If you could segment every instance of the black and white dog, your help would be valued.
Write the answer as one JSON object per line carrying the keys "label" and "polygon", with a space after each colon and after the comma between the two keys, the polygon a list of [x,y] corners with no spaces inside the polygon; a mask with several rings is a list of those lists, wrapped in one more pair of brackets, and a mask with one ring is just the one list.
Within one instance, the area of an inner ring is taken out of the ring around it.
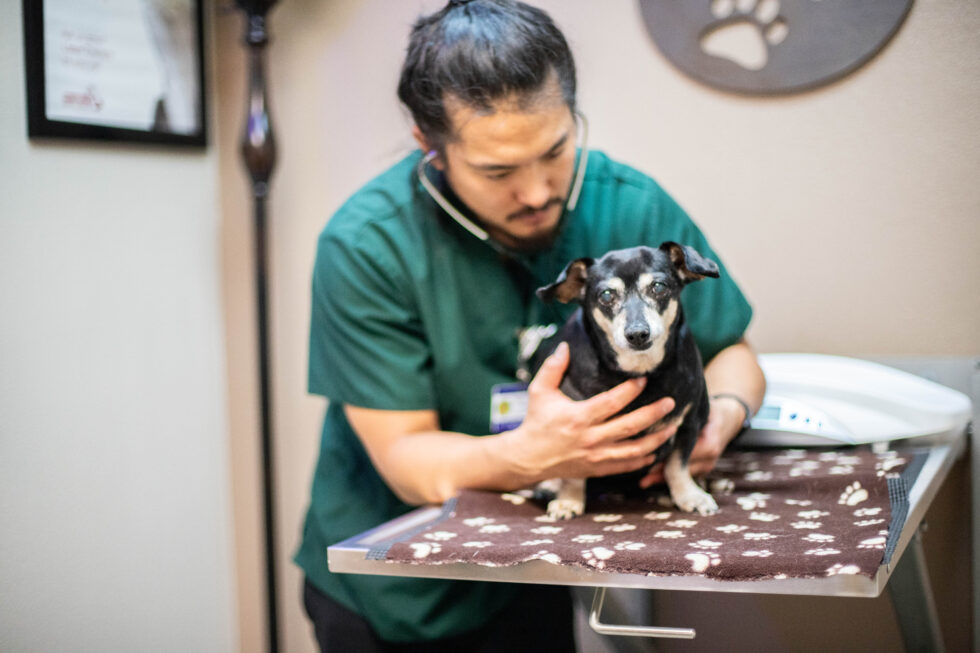
{"label": "black and white dog", "polygon": [[[659,248],[641,247],[611,251],[598,259],[584,258],[571,261],[553,284],[537,289],[537,296],[544,301],[579,302],[580,306],[551,341],[541,347],[531,364],[534,371],[562,340],[567,342],[570,350],[569,365],[559,388],[572,399],[582,400],[611,388],[632,377],[647,376],[647,382],[641,394],[621,412],[628,412],[667,396],[674,398],[675,409],[648,432],[679,422],[677,433],[656,451],[657,463],[666,459],[664,474],[673,502],[683,511],[710,514],[718,510],[715,500],[690,477],[688,459],[708,416],[709,406],[701,358],[683,313],[679,299],[682,289],[690,282],[719,275],[718,265],[688,246],[666,241]],[[556,496],[548,505],[548,515],[562,520],[583,514],[585,506],[585,480],[557,478],[542,485]]]}

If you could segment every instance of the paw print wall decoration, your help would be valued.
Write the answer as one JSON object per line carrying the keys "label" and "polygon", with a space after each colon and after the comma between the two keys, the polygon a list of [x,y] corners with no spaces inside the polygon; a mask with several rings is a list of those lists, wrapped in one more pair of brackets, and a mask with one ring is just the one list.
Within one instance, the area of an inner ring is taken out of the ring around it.
{"label": "paw print wall decoration", "polygon": [[689,76],[718,89],[751,94],[779,94],[797,92],[823,85],[847,75],[874,57],[899,30],[911,8],[911,0],[640,0],[641,12],[649,33],[660,50],[672,63]]}

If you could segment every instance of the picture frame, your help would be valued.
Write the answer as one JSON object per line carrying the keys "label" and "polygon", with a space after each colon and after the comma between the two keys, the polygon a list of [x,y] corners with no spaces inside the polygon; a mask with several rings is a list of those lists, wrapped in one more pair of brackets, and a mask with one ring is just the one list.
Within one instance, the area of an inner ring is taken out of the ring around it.
{"label": "picture frame", "polygon": [[54,138],[141,142],[193,147],[207,146],[207,127],[203,0],[23,0],[23,10],[28,138]]}

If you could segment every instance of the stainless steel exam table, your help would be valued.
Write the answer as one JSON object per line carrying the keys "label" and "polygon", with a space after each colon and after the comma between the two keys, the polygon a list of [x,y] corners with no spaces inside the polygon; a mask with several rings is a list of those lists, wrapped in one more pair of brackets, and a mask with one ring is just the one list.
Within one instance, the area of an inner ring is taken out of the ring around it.
{"label": "stainless steel exam table", "polygon": [[[426,525],[439,517],[442,509],[436,506],[421,508],[328,548],[328,565],[333,572],[463,580],[547,584],[594,587],[596,591],[589,619],[592,628],[601,634],[658,637],[694,638],[694,629],[604,624],[600,619],[606,588],[614,588],[873,598],[888,588],[907,650],[944,651],[944,646],[920,537],[924,516],[954,464],[967,450],[969,428],[943,442],[926,447],[927,457],[909,491],[908,513],[890,562],[881,566],[873,577],[842,575],[821,578],[750,581],[720,581],[697,576],[654,576],[612,573],[536,560],[511,566],[491,567],[468,563],[437,565],[399,563],[368,559],[367,554],[373,545]],[[963,367],[958,360],[953,373],[958,385],[977,386],[960,388],[974,397],[974,410],[978,411],[977,394],[980,389],[980,362],[972,361],[964,383]],[[927,360],[906,362],[905,367],[942,382],[950,365]],[[977,493],[978,453],[975,446],[971,457],[975,498]]]}
{"label": "stainless steel exam table", "polygon": [[890,563],[880,567],[874,577],[841,575],[824,578],[751,581],[719,581],[697,576],[654,577],[636,574],[611,573],[566,565],[556,565],[539,560],[503,567],[491,567],[470,563],[435,565],[399,563],[368,559],[367,554],[373,545],[409,532],[436,520],[442,512],[441,506],[421,508],[328,548],[329,566],[332,572],[465,580],[588,586],[597,588],[589,625],[602,634],[692,638],[696,635],[692,629],[608,625],[599,619],[606,587],[659,590],[705,591],[873,598],[889,587],[906,643],[911,650],[943,650],[936,611],[925,565],[919,530],[925,513],[953,465],[966,449],[967,435],[965,431],[946,443],[930,446],[923,466],[909,492],[909,512]]}

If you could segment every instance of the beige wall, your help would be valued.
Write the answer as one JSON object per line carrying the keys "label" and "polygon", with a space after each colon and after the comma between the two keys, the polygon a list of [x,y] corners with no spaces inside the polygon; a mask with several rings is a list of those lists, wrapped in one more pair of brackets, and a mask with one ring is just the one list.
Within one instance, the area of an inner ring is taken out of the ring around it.
{"label": "beige wall", "polygon": [[[548,0],[537,3],[550,11],[570,39],[580,68],[580,104],[591,120],[593,145],[656,176],[700,224],[756,306],[750,337],[760,351],[805,351],[863,355],[972,355],[980,352],[980,183],[980,5],[949,0],[920,0],[894,41],[872,62],[838,83],[807,93],[779,98],[750,98],[716,92],[684,77],[663,58],[644,31],[635,1]],[[297,542],[324,402],[305,395],[308,289],[316,235],[332,211],[363,182],[412,147],[408,122],[393,93],[409,26],[418,12],[442,5],[438,1],[342,0],[289,0],[273,10],[270,77],[281,156],[272,193],[272,296],[280,543],[285,651],[310,651],[308,631],[298,607],[299,575],[287,560]],[[254,374],[248,208],[236,147],[244,97],[239,18],[218,16],[220,126],[229,360],[243,615],[243,642],[261,644],[255,479]],[[895,631],[887,609],[857,602],[844,611],[861,617],[865,628]],[[792,618],[777,601],[758,604],[774,633]]]}
{"label": "beige wall", "polygon": [[203,651],[229,653],[237,649],[232,505],[229,477],[218,194],[218,159],[213,149],[178,149],[147,145],[27,139],[21,2],[1,2],[0,7],[0,319],[0,649],[6,653],[49,651]]}

